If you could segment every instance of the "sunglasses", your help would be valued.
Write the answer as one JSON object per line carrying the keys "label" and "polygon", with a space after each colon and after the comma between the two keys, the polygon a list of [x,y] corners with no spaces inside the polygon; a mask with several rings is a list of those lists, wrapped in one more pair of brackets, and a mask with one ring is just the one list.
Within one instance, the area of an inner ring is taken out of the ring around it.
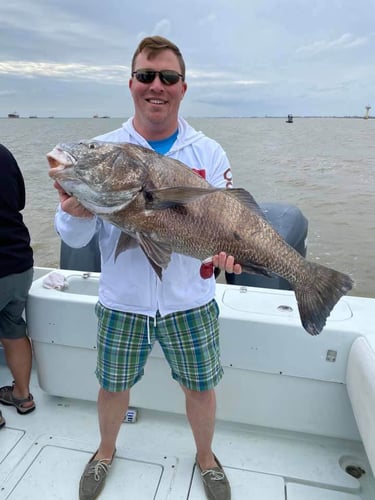
{"label": "sunglasses", "polygon": [[149,84],[153,82],[157,74],[158,75],[162,83],[166,85],[173,85],[177,83],[180,78],[184,79],[183,75],[173,70],[163,70],[159,71],[144,69],[140,69],[132,72],[132,77],[135,76],[138,81],[145,84]]}

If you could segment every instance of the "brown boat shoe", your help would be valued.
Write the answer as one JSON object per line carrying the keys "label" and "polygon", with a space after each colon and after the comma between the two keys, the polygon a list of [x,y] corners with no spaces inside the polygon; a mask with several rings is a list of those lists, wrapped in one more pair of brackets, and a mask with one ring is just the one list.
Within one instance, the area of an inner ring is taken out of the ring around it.
{"label": "brown boat shoe", "polygon": [[218,466],[206,470],[202,470],[196,458],[196,462],[204,487],[207,499],[210,500],[231,500],[231,491],[229,482],[227,477],[221,464],[215,455],[214,456],[215,460]]}
{"label": "brown boat shoe", "polygon": [[116,452],[115,450],[111,459],[105,459],[95,460],[95,458],[97,451],[95,452],[86,466],[80,480],[79,489],[79,500],[95,500],[104,488],[106,478],[112,465],[112,462]]}

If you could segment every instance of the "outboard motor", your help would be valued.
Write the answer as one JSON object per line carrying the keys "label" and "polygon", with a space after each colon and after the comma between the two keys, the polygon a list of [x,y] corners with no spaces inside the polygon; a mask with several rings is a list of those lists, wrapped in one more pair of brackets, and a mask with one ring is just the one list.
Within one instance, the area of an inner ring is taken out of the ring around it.
{"label": "outboard motor", "polygon": [[[300,210],[294,205],[279,203],[259,203],[260,207],[264,213],[267,220],[278,233],[283,237],[285,241],[304,257],[306,257],[307,249],[306,244],[308,228],[308,222]],[[238,275],[226,273],[226,280],[228,284],[251,286],[265,288],[292,290],[288,281],[276,275],[269,277],[263,275],[243,273]]]}

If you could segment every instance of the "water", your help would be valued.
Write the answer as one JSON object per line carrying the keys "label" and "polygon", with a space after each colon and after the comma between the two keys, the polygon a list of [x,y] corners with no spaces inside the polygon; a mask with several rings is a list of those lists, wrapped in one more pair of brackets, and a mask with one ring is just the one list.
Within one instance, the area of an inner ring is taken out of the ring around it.
{"label": "water", "polygon": [[[349,273],[357,284],[351,295],[375,297],[375,120],[319,118],[296,118],[293,124],[287,124],[283,118],[207,118],[189,120],[191,124],[222,144],[231,162],[236,187],[242,186],[249,190],[258,201],[276,201],[294,204],[300,208],[309,221],[308,246],[307,258]],[[57,200],[57,195],[47,174],[46,154],[58,142],[89,138],[120,126],[124,119],[0,119],[0,141],[13,152],[23,172],[27,190],[27,205],[23,214],[31,234],[36,266],[57,266],[59,262],[59,239],[53,228],[53,218]]]}

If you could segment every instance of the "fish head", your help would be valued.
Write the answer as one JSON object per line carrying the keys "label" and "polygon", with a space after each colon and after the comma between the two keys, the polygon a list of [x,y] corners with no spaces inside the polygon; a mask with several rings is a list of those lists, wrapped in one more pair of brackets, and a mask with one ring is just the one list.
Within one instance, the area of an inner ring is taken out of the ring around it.
{"label": "fish head", "polygon": [[119,211],[130,203],[143,188],[147,181],[147,169],[139,158],[138,149],[133,150],[134,145],[96,141],[82,141],[78,143],[60,144],[47,154],[47,159],[50,167],[49,176],[59,183],[66,192],[74,196],[87,208],[98,214],[113,211]]}

